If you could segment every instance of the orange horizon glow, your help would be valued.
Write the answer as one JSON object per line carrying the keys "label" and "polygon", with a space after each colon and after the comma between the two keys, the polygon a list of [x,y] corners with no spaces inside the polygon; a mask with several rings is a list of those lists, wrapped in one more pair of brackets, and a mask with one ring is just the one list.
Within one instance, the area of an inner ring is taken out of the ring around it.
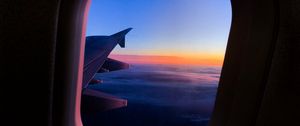
{"label": "orange horizon glow", "polygon": [[143,64],[163,64],[182,65],[192,65],[211,66],[222,66],[224,57],[221,55],[205,55],[191,56],[171,56],[151,55],[131,55],[117,54],[113,54],[108,57],[128,63]]}

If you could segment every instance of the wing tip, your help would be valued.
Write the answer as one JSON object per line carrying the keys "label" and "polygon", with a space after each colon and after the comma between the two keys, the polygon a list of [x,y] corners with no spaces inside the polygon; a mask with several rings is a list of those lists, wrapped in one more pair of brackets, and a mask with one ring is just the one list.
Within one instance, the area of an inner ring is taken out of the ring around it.
{"label": "wing tip", "polygon": [[125,36],[128,32],[132,30],[134,28],[129,27],[131,28],[128,28],[119,32],[116,33],[110,36]]}
{"label": "wing tip", "polygon": [[120,47],[124,48],[125,46],[125,36],[128,32],[132,30],[134,28],[128,28],[126,29],[121,31],[110,36],[116,38],[117,38],[118,42],[118,43],[120,46]]}

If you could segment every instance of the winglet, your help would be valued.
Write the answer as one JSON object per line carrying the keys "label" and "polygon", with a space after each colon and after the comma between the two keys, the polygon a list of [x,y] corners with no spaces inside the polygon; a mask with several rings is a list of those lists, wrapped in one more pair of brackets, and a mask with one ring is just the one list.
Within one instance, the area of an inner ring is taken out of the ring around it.
{"label": "winglet", "polygon": [[125,36],[131,29],[132,31],[132,28],[128,28],[124,30],[119,32],[112,35],[110,36],[112,37],[116,39],[117,39],[118,43],[120,46],[120,47],[124,48],[125,46]]}

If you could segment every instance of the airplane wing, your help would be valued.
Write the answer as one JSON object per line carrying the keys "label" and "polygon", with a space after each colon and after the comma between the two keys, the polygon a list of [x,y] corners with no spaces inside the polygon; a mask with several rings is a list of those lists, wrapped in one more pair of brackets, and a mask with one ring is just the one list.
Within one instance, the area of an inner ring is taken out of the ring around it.
{"label": "airplane wing", "polygon": [[107,58],[107,59],[104,63],[101,68],[97,73],[101,73],[106,72],[115,71],[124,69],[128,69],[129,68],[129,64],[116,60],[115,59]]}
{"label": "airplane wing", "polygon": [[[125,46],[125,35],[133,28],[129,28],[124,30],[110,36],[90,36],[86,37],[84,64],[83,79],[82,83],[83,91],[82,95],[83,109],[89,111],[93,108],[92,110],[106,110],[121,107],[127,105],[127,101],[105,93],[90,89],[88,89],[88,85],[93,79],[96,73],[99,73],[112,71],[129,68],[129,64],[123,62],[108,58],[107,57],[118,43],[123,49]],[[111,108],[107,108],[110,106],[115,106]]]}
{"label": "airplane wing", "polygon": [[[94,76],[101,68],[105,62],[105,61],[109,60],[111,64],[112,63],[110,59],[106,59],[115,46],[118,44],[123,48],[125,47],[125,35],[133,28],[129,28],[117,33],[110,36],[92,36],[86,37],[85,55],[84,60],[84,66],[83,83],[82,81],[83,88],[86,88],[91,80]],[[110,64],[105,64],[108,65]]]}

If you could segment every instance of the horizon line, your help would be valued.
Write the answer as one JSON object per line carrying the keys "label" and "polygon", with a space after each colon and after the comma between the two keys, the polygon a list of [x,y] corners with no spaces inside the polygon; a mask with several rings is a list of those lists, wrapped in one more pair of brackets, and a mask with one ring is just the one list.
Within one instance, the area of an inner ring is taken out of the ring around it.
{"label": "horizon line", "polygon": [[133,54],[135,55],[129,54],[112,54],[108,57],[123,61],[124,62],[140,64],[170,64],[187,65],[191,65],[210,66],[222,66],[223,64],[223,58],[221,59],[217,59],[214,57],[210,58],[204,57],[206,58],[196,57],[189,57],[177,56],[159,55],[149,55]]}

